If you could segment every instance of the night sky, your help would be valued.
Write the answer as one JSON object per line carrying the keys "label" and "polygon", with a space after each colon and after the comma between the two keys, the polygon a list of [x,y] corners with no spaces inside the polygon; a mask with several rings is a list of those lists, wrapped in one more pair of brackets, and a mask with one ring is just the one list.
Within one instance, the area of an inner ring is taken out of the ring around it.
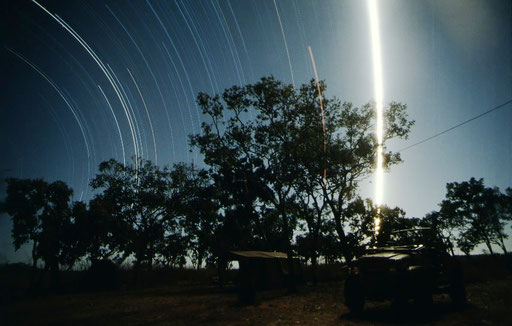
{"label": "night sky", "polygon": [[[182,161],[202,164],[200,155],[188,147],[188,134],[199,132],[203,118],[195,102],[197,92],[218,93],[231,86],[252,83],[264,76],[273,75],[278,79],[298,86],[314,77],[307,46],[312,46],[320,79],[327,80],[327,97],[335,96],[360,106],[374,99],[369,22],[366,1],[261,0],[93,1],[21,1],[1,1],[1,60],[0,177],[43,178],[48,181],[63,180],[74,189],[74,200],[88,201],[93,194],[88,184],[101,161],[112,158],[129,163],[135,154],[163,166]],[[399,150],[453,126],[512,99],[512,1],[381,1],[378,8],[383,66],[384,102],[399,101],[407,104],[409,116],[416,121],[409,140],[388,143],[388,149]],[[402,152],[404,162],[385,174],[384,204],[402,207],[409,217],[420,217],[437,208],[444,196],[446,182],[465,181],[471,177],[484,178],[487,186],[512,187],[512,103],[448,133]],[[13,254],[10,235],[11,225],[8,215],[0,217],[0,261],[29,261],[30,254],[23,251]],[[370,178],[362,187],[361,196],[374,198],[374,189]],[[0,199],[5,199],[5,183],[1,183]]]}

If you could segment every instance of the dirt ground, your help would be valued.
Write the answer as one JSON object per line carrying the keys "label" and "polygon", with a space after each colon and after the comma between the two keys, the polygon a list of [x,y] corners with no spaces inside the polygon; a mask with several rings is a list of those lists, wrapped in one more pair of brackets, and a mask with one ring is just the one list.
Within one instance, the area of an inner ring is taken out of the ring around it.
{"label": "dirt ground", "polygon": [[221,289],[211,286],[181,286],[163,287],[147,290],[47,296],[8,304],[0,308],[0,324],[5,325],[199,325],[383,325],[398,324],[453,325],[510,325],[510,311],[512,307],[512,276],[503,279],[467,284],[468,306],[460,312],[452,308],[448,297],[443,295],[435,296],[433,310],[424,311],[410,303],[406,311],[398,312],[391,308],[391,302],[368,302],[362,315],[357,317],[351,316],[343,303],[341,282],[322,283],[318,286],[306,285],[300,287],[298,293],[289,296],[283,291],[258,292],[257,296],[258,304],[253,306],[242,306],[237,303],[237,297],[233,289]]}

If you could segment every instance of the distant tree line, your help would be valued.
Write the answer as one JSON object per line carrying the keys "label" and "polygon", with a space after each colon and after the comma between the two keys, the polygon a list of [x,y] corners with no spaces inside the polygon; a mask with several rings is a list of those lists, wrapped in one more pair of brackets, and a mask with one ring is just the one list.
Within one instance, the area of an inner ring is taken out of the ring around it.
{"label": "distant tree line", "polygon": [[[362,253],[364,246],[373,241],[377,208],[369,199],[364,200],[358,196],[359,183],[374,171],[378,144],[375,133],[375,116],[373,103],[358,107],[334,98],[322,98],[324,117],[321,112],[317,86],[314,81],[297,88],[267,77],[251,85],[226,89],[222,95],[199,94],[197,101],[208,121],[202,123],[201,132],[190,136],[190,144],[198,150],[204,159],[204,168],[184,163],[162,168],[143,158],[134,158],[133,164],[125,165],[115,160],[102,162],[95,177],[89,183],[96,193],[89,203],[72,202],[72,189],[60,181],[49,183],[42,180],[7,179],[7,197],[1,208],[13,218],[12,236],[15,250],[27,243],[31,244],[34,267],[40,260],[49,271],[70,268],[81,259],[96,260],[109,259],[119,264],[131,260],[135,269],[152,268],[155,264],[176,267],[185,266],[187,256],[197,269],[205,265],[226,268],[228,250],[273,250],[286,252],[289,256],[300,255],[316,266],[320,257],[330,262],[342,259],[348,261]],[[394,228],[430,225],[444,237],[452,249],[456,246],[467,253],[483,242],[492,253],[492,245],[498,245],[505,251],[505,223],[512,218],[512,189],[502,193],[496,188],[485,188],[482,179],[448,184],[446,197],[438,212],[432,212],[422,219],[405,218],[405,212],[398,208],[379,207],[383,222],[379,237],[385,237]],[[400,154],[386,150],[385,144],[390,138],[406,139],[414,122],[408,119],[405,105],[391,101],[385,112],[384,159],[385,168],[401,162]],[[322,81],[319,86],[324,93],[325,85]]]}

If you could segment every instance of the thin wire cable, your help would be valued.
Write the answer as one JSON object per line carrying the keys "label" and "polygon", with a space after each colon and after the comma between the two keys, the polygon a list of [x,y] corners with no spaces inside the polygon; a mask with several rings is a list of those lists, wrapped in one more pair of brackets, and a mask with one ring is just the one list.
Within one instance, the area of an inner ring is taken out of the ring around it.
{"label": "thin wire cable", "polygon": [[420,141],[404,148],[401,149],[397,152],[402,152],[416,146],[431,140],[441,135],[459,127],[470,122],[490,113],[503,107],[511,103],[512,103],[512,98],[504,103],[493,108],[476,116],[469,119],[463,122],[449,128],[434,135]]}

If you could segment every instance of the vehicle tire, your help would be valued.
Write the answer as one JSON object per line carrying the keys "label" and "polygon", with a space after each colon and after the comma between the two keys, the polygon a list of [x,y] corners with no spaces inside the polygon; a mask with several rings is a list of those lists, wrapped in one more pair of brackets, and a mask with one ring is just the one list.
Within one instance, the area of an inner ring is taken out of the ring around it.
{"label": "vehicle tire", "polygon": [[408,298],[404,295],[400,294],[393,297],[392,302],[392,309],[396,311],[402,311],[405,309],[406,309],[408,302]]}
{"label": "vehicle tire", "polygon": [[352,276],[347,278],[345,282],[344,294],[345,304],[347,306],[351,313],[356,314],[361,313],[364,307],[364,300],[365,302],[364,293],[364,289],[361,281],[359,277]]}
{"label": "vehicle tire", "polygon": [[423,310],[430,310],[433,305],[433,281],[428,273],[424,272],[417,280],[417,284],[416,289],[414,296],[414,301],[417,307]]}
{"label": "vehicle tire", "polygon": [[401,311],[407,307],[409,297],[407,289],[411,286],[408,280],[408,275],[401,274],[396,277],[394,284],[394,291],[392,299],[392,304],[393,310]]}

